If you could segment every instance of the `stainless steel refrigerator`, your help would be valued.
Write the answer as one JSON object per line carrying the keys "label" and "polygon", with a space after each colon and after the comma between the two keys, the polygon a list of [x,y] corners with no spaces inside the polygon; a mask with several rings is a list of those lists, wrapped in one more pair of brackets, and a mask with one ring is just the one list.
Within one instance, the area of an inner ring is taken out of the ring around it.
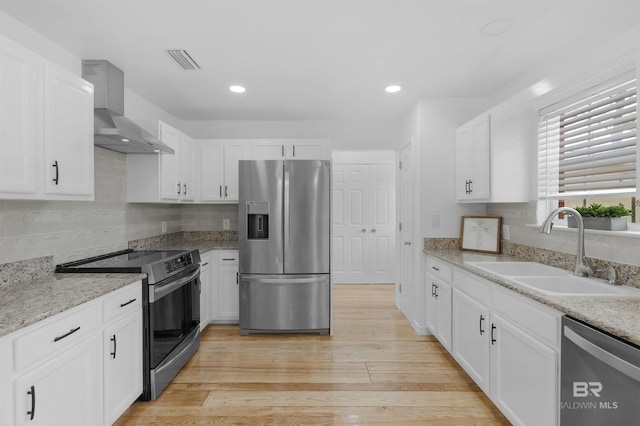
{"label": "stainless steel refrigerator", "polygon": [[331,290],[330,263],[330,160],[269,160],[259,161],[241,160],[239,166],[239,267],[240,317],[239,322],[241,334],[266,333],[307,332],[328,334],[330,329]]}

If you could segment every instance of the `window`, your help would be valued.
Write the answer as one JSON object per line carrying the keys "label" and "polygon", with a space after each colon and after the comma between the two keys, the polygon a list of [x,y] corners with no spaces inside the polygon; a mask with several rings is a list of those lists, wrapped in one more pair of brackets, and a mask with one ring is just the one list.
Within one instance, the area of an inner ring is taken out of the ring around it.
{"label": "window", "polygon": [[637,154],[637,82],[634,70],[624,74],[582,92],[542,110],[538,128],[538,195],[541,200],[557,200],[559,205],[574,206],[595,203],[614,205],[621,203],[634,212],[631,221],[636,222]]}

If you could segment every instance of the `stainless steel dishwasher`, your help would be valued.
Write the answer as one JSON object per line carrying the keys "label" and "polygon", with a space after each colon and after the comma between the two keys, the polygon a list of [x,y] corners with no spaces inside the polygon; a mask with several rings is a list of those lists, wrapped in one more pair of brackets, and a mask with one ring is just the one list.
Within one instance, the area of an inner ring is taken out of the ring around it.
{"label": "stainless steel dishwasher", "polygon": [[593,425],[624,426],[640,424],[640,347],[619,339],[590,326],[565,316],[562,321],[561,366],[561,391],[560,414],[561,426],[586,426]]}

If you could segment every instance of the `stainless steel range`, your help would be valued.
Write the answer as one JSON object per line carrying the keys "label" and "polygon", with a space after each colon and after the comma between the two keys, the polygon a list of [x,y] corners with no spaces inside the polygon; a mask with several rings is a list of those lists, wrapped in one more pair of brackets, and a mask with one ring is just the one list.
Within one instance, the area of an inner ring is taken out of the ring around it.
{"label": "stainless steel range", "polygon": [[196,351],[199,347],[200,339],[199,327],[200,321],[200,256],[198,250],[188,251],[135,251],[130,249],[68,263],[57,265],[56,272],[73,273],[146,273],[147,277],[142,284],[147,288],[143,293],[143,334],[144,338],[143,363],[143,400],[155,400]]}

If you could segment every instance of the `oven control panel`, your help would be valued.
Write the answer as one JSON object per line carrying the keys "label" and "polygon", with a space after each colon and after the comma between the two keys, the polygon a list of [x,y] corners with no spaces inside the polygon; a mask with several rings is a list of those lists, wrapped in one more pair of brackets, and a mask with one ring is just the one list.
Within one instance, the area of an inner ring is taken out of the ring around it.
{"label": "oven control panel", "polygon": [[188,253],[169,260],[165,262],[165,266],[167,274],[169,274],[175,271],[182,269],[187,266],[193,264],[192,253]]}

